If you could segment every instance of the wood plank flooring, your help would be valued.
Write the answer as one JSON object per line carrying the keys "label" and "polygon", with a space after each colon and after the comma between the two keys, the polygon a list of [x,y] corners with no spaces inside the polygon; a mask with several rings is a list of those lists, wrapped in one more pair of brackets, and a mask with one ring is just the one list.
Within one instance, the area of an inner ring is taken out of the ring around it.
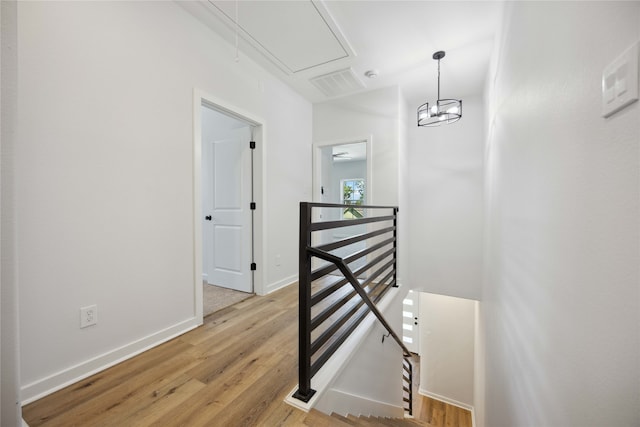
{"label": "wood plank flooring", "polygon": [[423,421],[434,427],[447,427],[451,426],[462,427],[472,427],[472,420],[471,411],[455,406],[424,396],[418,395],[414,395],[414,417],[419,420]]}
{"label": "wood plank flooring", "polygon": [[[30,426],[289,426],[331,426],[352,425],[316,411],[307,414],[283,403],[284,396],[297,384],[297,285],[292,285],[265,297],[256,296],[208,316],[204,325],[173,340],[23,407],[23,417]],[[421,405],[416,402],[416,409],[425,413],[440,414],[434,404]]]}

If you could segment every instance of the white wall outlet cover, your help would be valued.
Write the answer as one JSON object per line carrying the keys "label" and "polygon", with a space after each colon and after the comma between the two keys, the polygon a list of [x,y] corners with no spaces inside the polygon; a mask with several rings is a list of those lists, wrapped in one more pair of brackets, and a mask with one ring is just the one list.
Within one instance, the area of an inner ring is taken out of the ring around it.
{"label": "white wall outlet cover", "polygon": [[637,42],[629,48],[604,69],[602,77],[602,116],[606,118],[629,105],[638,100],[638,88],[639,82],[638,65],[640,53],[640,42]]}
{"label": "white wall outlet cover", "polygon": [[80,308],[80,328],[85,328],[97,324],[97,305],[93,305],[89,306]]}

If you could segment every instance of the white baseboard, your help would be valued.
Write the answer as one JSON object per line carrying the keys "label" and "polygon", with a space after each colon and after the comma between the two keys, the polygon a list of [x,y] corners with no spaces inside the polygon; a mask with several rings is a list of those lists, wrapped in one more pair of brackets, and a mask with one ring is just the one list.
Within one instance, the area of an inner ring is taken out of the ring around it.
{"label": "white baseboard", "polygon": [[265,295],[269,294],[290,285],[298,281],[298,275],[296,274],[291,276],[290,276],[280,280],[274,283],[268,284],[265,291]]}
{"label": "white baseboard", "polygon": [[419,388],[419,394],[454,406],[471,411],[473,410],[473,406],[447,397],[426,390],[422,388]]}
{"label": "white baseboard", "polygon": [[419,390],[419,394],[460,408],[470,411],[472,416],[472,426],[475,426],[475,414],[473,406],[441,395],[436,394],[420,388]]}
{"label": "white baseboard", "polygon": [[331,411],[339,414],[343,416],[351,415],[358,416],[370,416],[394,418],[404,418],[404,411],[403,407],[394,405],[387,403],[374,400],[335,389],[330,389],[325,394],[324,399],[327,406],[331,408]]}
{"label": "white baseboard", "polygon": [[199,326],[198,321],[194,317],[120,347],[102,354],[93,358],[21,387],[21,404],[25,405],[97,373],[159,345]]}

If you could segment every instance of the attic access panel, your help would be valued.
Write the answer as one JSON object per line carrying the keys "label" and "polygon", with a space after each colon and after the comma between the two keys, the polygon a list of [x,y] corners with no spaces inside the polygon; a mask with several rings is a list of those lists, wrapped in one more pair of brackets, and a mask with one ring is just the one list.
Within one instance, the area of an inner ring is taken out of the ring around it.
{"label": "attic access panel", "polygon": [[322,3],[317,1],[237,1],[209,0],[213,10],[235,29],[236,6],[239,35],[287,73],[295,73],[354,55],[346,40]]}

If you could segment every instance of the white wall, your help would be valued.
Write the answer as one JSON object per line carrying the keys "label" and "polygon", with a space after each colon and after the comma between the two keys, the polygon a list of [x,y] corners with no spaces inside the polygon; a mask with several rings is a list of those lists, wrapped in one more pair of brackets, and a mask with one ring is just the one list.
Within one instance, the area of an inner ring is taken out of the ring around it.
{"label": "white wall", "polygon": [[413,283],[408,281],[410,274],[410,258],[409,245],[411,233],[409,229],[410,205],[410,169],[409,160],[410,156],[409,149],[410,142],[409,135],[409,130],[412,125],[409,118],[411,117],[410,110],[406,100],[402,95],[399,101],[399,110],[400,124],[398,127],[399,142],[398,151],[398,164],[399,172],[398,185],[399,189],[398,194],[398,205],[402,208],[398,211],[397,232],[399,243],[397,248],[398,264],[398,274],[397,278],[399,283],[405,283],[411,288]]}
{"label": "white wall", "polygon": [[[236,64],[233,49],[173,2],[23,2],[18,4],[19,82],[18,143],[16,147],[16,191],[20,326],[23,398],[28,400],[195,325],[194,282],[201,272],[194,272],[193,223],[193,113],[193,88],[198,88],[265,120],[266,169],[263,181],[266,234],[266,265],[257,265],[266,278],[267,290],[291,282],[297,271],[297,202],[310,198],[311,130],[311,105],[244,57]],[[79,330],[79,307],[97,303],[99,325]],[[283,260],[278,268],[270,263],[280,253]]]}
{"label": "white wall", "polygon": [[431,128],[413,126],[409,128],[410,143],[408,151],[410,177],[408,181],[409,239],[409,256],[411,284],[412,289],[421,291],[472,299],[480,299],[482,283],[483,191],[484,110],[482,98],[477,95],[463,98],[463,118],[455,124]]}
{"label": "white wall", "polygon": [[486,340],[486,410],[484,426],[640,426],[640,300],[639,296],[640,270],[640,105],[636,103],[606,120],[601,117],[601,74],[606,65],[640,38],[640,2],[509,2],[505,11],[504,30],[489,78],[489,102],[487,162],[487,272],[484,284],[482,310]]}
{"label": "white wall", "polygon": [[474,321],[474,353],[473,401],[474,412],[473,410],[474,425],[480,427],[485,426],[486,390],[486,358],[485,342],[486,342],[484,323],[483,302],[478,301],[475,306]]}
{"label": "white wall", "polygon": [[19,366],[18,349],[19,339],[17,301],[18,297],[18,290],[16,272],[15,229],[15,191],[13,175],[15,167],[14,160],[14,153],[16,141],[17,89],[17,4],[12,1],[2,1],[0,5],[0,117],[0,253],[1,257],[0,278],[0,426],[19,426],[21,421],[21,406],[19,402]]}
{"label": "white wall", "polygon": [[[367,153],[372,164],[372,178],[367,184],[367,204],[400,206],[400,179],[404,165],[400,165],[400,156],[407,141],[401,129],[405,127],[404,112],[404,103],[398,87],[395,86],[349,96],[339,99],[313,105],[313,139],[315,143],[345,140],[367,136],[371,137],[371,153]],[[408,238],[402,234],[408,225],[405,218],[399,213],[398,236],[399,240],[398,257],[408,243]],[[398,262],[397,283],[403,283],[407,264],[400,258]],[[401,207],[400,212],[405,210]]]}
{"label": "white wall", "polygon": [[[361,343],[327,392],[319,400],[316,409],[327,413],[336,412],[343,415],[352,414],[357,416],[361,414],[389,417],[401,417],[403,413],[402,390],[402,349],[390,335],[382,343],[382,336],[387,334],[386,330],[376,318],[373,326]],[[392,328],[401,336],[402,326],[402,302],[408,291],[407,287],[402,286],[398,289],[393,289],[384,298],[393,298],[381,308],[383,315]]]}
{"label": "white wall", "polygon": [[470,409],[474,404],[474,341],[476,301],[427,293],[420,293],[420,355],[420,393]]}
{"label": "white wall", "polygon": [[369,186],[371,190],[367,195],[369,204],[384,205],[398,205],[399,166],[398,161],[399,142],[398,138],[399,126],[399,108],[400,96],[398,87],[391,87],[353,95],[323,103],[313,104],[313,140],[317,143],[355,138],[371,135],[372,139],[371,157],[372,161],[373,177]]}

